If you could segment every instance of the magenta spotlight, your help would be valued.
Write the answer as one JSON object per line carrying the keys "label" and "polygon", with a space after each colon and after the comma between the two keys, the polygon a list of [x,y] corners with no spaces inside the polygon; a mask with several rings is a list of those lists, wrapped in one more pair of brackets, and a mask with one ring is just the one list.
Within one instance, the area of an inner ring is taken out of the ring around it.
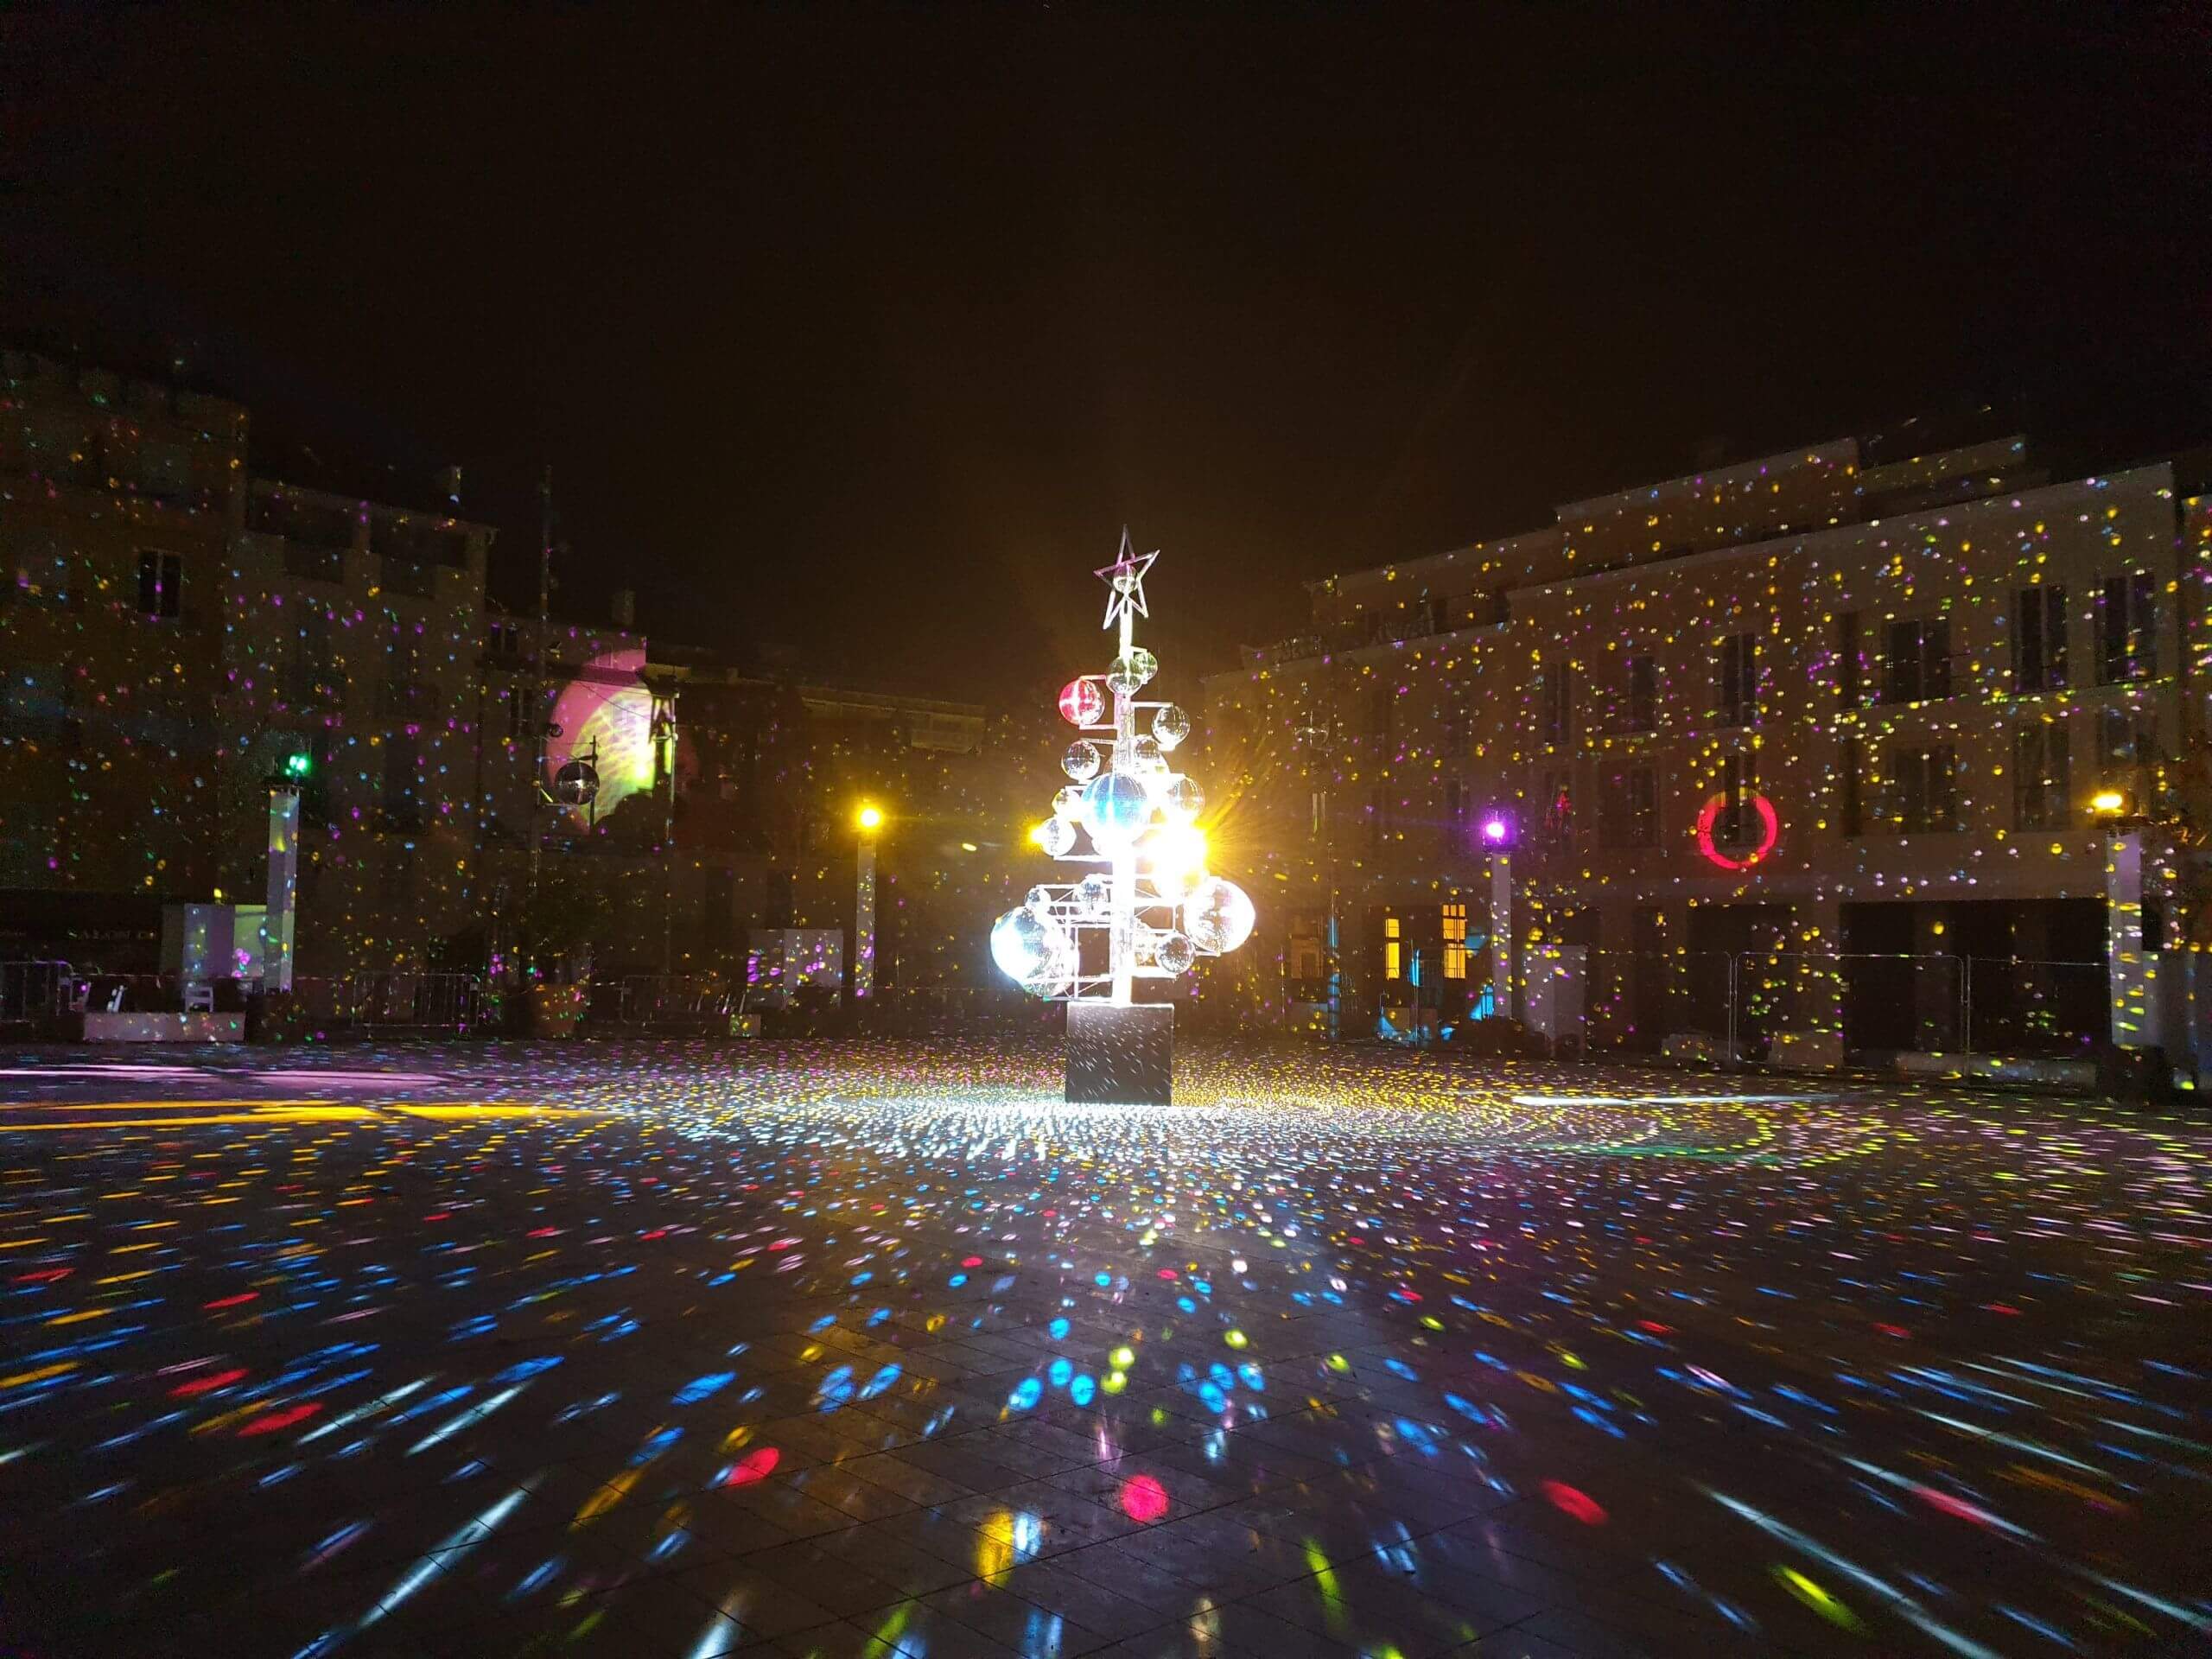
{"label": "magenta spotlight", "polygon": [[1508,839],[1509,827],[1503,817],[1493,815],[1482,823],[1481,830],[1484,840],[1491,845],[1501,845]]}

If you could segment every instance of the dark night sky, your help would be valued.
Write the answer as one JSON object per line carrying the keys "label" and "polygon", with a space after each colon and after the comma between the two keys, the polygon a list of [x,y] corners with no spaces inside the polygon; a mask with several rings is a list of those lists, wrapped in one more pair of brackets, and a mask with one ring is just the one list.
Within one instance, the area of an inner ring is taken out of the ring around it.
{"label": "dark night sky", "polygon": [[15,10],[0,21],[9,170],[0,336],[111,359],[188,340],[198,378],[251,404],[265,447],[310,447],[333,483],[417,499],[438,465],[466,464],[469,512],[503,526],[498,585],[528,589],[540,461],[555,464],[570,555],[563,599],[596,615],[613,587],[635,585],[650,632],[712,645],[784,639],[833,664],[959,696],[1000,693],[1095,664],[1101,565],[1124,522],[1164,556],[1151,587],[1170,689],[1299,623],[1304,579],[1543,523],[1553,502],[1681,473],[1715,439],[1732,459],[1991,397],[2107,463],[2212,438],[2212,35],[2194,7],[1766,7],[1744,12],[1465,8],[612,10],[584,12]]}

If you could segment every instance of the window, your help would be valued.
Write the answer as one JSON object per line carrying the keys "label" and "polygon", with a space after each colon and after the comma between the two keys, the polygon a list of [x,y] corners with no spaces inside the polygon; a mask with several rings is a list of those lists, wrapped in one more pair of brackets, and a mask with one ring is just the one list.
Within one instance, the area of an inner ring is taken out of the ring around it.
{"label": "window", "polygon": [[419,740],[404,733],[390,734],[384,742],[382,804],[386,811],[402,818],[410,817],[416,811],[416,786],[419,765]]}
{"label": "window", "polygon": [[1392,688],[1387,684],[1378,683],[1370,687],[1368,694],[1368,728],[1370,734],[1388,742],[1393,734],[1395,698]]}
{"label": "window", "polygon": [[1953,832],[1960,829],[1955,750],[1949,743],[1898,747],[1889,757],[1885,817],[1892,832],[1902,834]]}
{"label": "window", "polygon": [[1731,848],[1757,847],[1764,836],[1764,823],[1754,803],[1758,793],[1756,754],[1742,752],[1726,757],[1722,775],[1723,807],[1714,823],[1715,844]]}
{"label": "window", "polygon": [[1328,817],[1329,794],[1327,790],[1318,788],[1311,791],[1310,807],[1310,834],[1317,841],[1325,837],[1328,828]]}
{"label": "window", "polygon": [[1855,709],[1864,705],[1864,662],[1860,646],[1859,614],[1855,612],[1847,612],[1838,616],[1837,683],[1840,702],[1846,709]]}
{"label": "window", "polygon": [[1402,941],[1401,919],[1395,916],[1387,916],[1383,923],[1383,977],[1389,981],[1402,978]]}
{"label": "window", "polygon": [[150,550],[140,552],[138,606],[141,614],[152,618],[175,618],[179,614],[181,594],[181,559],[177,555]]}
{"label": "window", "polygon": [[1552,768],[1542,773],[1539,795],[1539,841],[1554,849],[1566,849],[1573,845],[1573,831],[1571,772],[1565,768]]}
{"label": "window", "polygon": [[1863,798],[1864,747],[1859,737],[1846,738],[1840,747],[1839,764],[1839,814],[1841,834],[1849,838],[1865,834]]}
{"label": "window", "polygon": [[2152,711],[2120,704],[2102,709],[2098,716],[2098,761],[2101,776],[2109,782],[2137,766],[2157,765],[2159,756],[2155,715]]}
{"label": "window", "polygon": [[1463,902],[1445,904],[1441,910],[1441,927],[1443,944],[1443,976],[1448,980],[1464,980],[1467,976],[1467,907]]}
{"label": "window", "polygon": [[2014,743],[2015,827],[2024,830],[2052,830],[2064,827],[2070,818],[2070,791],[2069,734],[2063,722],[2037,723],[2017,730]]}
{"label": "window", "polygon": [[1656,774],[1650,767],[1630,767],[1608,777],[1600,810],[1600,836],[1604,846],[1617,849],[1646,848],[1654,844],[1656,837]]}
{"label": "window", "polygon": [[1325,976],[1325,951],[1323,932],[1326,919],[1309,912],[1300,912],[1292,917],[1286,977],[1294,982],[1313,987]]}
{"label": "window", "polygon": [[1544,664],[1541,676],[1540,740],[1547,746],[1556,749],[1568,747],[1573,740],[1573,670],[1564,660]]}
{"label": "window", "polygon": [[1656,729],[1656,663],[1650,657],[1636,657],[1629,659],[1627,700],[1624,730],[1630,732],[1649,732]]}
{"label": "window", "polygon": [[1744,726],[1756,723],[1759,716],[1759,677],[1757,636],[1747,632],[1727,636],[1721,640],[1716,674],[1715,719],[1724,726]]}
{"label": "window", "polygon": [[1882,702],[1894,703],[1945,698],[1950,695],[1949,632],[1948,618],[1891,620],[1886,627],[1883,665]]}
{"label": "window", "polygon": [[2014,689],[2017,695],[2063,690],[2069,683],[2068,671],[2066,596],[2063,588],[2037,586],[2017,590],[2015,596],[2013,647]]}
{"label": "window", "polygon": [[2111,684],[2153,677],[2156,673],[2157,601],[2155,579],[2149,573],[2138,572],[2107,579],[2102,585],[2099,606],[2100,654],[2100,683]]}

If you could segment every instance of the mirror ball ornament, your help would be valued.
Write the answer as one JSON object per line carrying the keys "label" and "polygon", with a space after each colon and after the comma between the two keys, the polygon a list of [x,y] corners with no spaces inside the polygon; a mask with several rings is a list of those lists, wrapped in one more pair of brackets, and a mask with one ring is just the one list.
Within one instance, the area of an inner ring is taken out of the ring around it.
{"label": "mirror ball ornament", "polygon": [[1075,955],[1074,942],[1058,926],[1042,920],[1027,909],[1014,909],[1001,916],[991,929],[990,945],[995,965],[1032,994],[1045,997],[1057,994],[1073,978]]}
{"label": "mirror ball ornament", "polygon": [[1063,766],[1067,775],[1080,784],[1087,782],[1097,775],[1101,764],[1101,754],[1096,746],[1088,740],[1077,740],[1064,754]]}
{"label": "mirror ball ornament", "polygon": [[1111,689],[1125,695],[1133,695],[1154,677],[1158,669],[1157,658],[1144,647],[1133,647],[1127,654],[1116,657],[1109,665],[1106,681]]}
{"label": "mirror ball ornament", "polygon": [[1079,785],[1071,784],[1061,788],[1055,795],[1052,811],[1060,818],[1071,820],[1079,817],[1082,808],[1083,789]]}
{"label": "mirror ball ornament", "polygon": [[1189,735],[1191,726],[1189,715],[1177,705],[1171,703],[1162,706],[1154,712],[1152,732],[1163,750],[1172,750],[1179,746]]}
{"label": "mirror ball ornament", "polygon": [[1129,770],[1141,773],[1153,773],[1166,771],[1166,762],[1158,741],[1150,735],[1139,734],[1129,739]]}
{"label": "mirror ball ornament", "polygon": [[1181,932],[1169,932],[1160,938],[1155,946],[1155,960],[1161,968],[1178,974],[1188,971],[1196,961],[1197,950],[1191,939]]}
{"label": "mirror ball ornament", "polygon": [[598,794],[601,780],[594,766],[582,760],[573,760],[560,767],[556,775],[553,794],[562,804],[574,807],[589,804]]}
{"label": "mirror ball ornament", "polygon": [[1236,884],[1217,876],[1206,878],[1195,887],[1185,905],[1185,930],[1192,944],[1207,954],[1222,954],[1236,950],[1249,938],[1256,919],[1251,900]]}
{"label": "mirror ball ornament", "polygon": [[1173,823],[1185,824],[1192,823],[1203,809],[1205,801],[1202,789],[1188,776],[1178,776],[1170,780],[1158,793],[1162,814]]}
{"label": "mirror ball ornament", "polygon": [[1130,847],[1146,828],[1153,810],[1150,795],[1138,778],[1116,772],[1096,779],[1084,790],[1084,822],[1096,847],[1109,854]]}
{"label": "mirror ball ornament", "polygon": [[1110,900],[1111,883],[1105,876],[1095,873],[1085,877],[1075,886],[1074,897],[1079,913],[1086,918],[1102,916],[1106,912]]}
{"label": "mirror ball ornament", "polygon": [[1105,697],[1096,681],[1087,677],[1071,681],[1060,691],[1058,707],[1064,716],[1072,725],[1085,727],[1098,724],[1105,714]]}
{"label": "mirror ball ornament", "polygon": [[1056,858],[1065,856],[1077,842],[1076,825],[1068,819],[1056,817],[1045,823],[1039,834],[1039,845],[1047,855]]}

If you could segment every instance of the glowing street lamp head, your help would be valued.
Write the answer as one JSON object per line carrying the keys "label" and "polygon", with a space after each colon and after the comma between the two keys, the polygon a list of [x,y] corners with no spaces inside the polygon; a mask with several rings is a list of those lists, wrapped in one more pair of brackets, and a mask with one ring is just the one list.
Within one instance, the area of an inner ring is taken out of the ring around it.
{"label": "glowing street lamp head", "polygon": [[2124,808],[2125,798],[2119,791],[2105,790],[2093,795],[2090,804],[2093,811],[2101,816],[2109,817],[2118,815]]}
{"label": "glowing street lamp head", "polygon": [[1494,847],[1503,845],[1510,836],[1510,827],[1503,816],[1492,815],[1484,820],[1481,827],[1482,836],[1485,843]]}
{"label": "glowing street lamp head", "polygon": [[863,832],[873,833],[880,830],[885,821],[883,813],[880,809],[873,804],[864,804],[858,810],[855,820],[858,828]]}

